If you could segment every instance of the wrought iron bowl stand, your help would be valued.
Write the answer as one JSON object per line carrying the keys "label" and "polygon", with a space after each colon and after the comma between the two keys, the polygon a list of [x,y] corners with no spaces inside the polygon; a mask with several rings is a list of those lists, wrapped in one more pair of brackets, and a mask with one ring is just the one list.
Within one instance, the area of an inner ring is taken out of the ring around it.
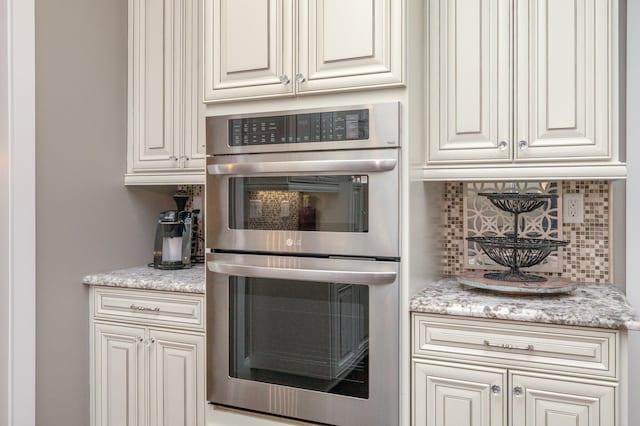
{"label": "wrought iron bowl stand", "polygon": [[500,237],[467,237],[467,240],[478,244],[488,257],[500,265],[508,267],[509,271],[499,272],[489,272],[484,274],[485,278],[501,281],[518,282],[543,282],[547,281],[546,277],[523,272],[519,269],[536,265],[543,261],[550,253],[560,247],[567,246],[567,242],[558,240],[518,237],[519,223],[519,215],[536,210],[552,199],[557,198],[557,194],[503,193],[481,193],[477,195],[487,197],[492,204],[502,210],[514,214],[514,233],[509,235]]}

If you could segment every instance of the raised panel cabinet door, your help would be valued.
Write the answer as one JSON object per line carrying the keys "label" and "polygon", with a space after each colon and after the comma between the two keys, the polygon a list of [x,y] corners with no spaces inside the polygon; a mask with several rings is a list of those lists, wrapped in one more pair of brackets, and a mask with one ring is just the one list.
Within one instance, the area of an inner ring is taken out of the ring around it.
{"label": "raised panel cabinet door", "polygon": [[202,45],[201,0],[183,0],[185,4],[185,20],[188,24],[185,29],[184,34],[185,53],[184,58],[185,75],[184,86],[184,94],[182,103],[184,123],[181,147],[181,166],[185,169],[190,169],[204,172],[206,155],[205,114],[205,106],[202,101],[202,70],[200,57]]}
{"label": "raised panel cabinet door", "polygon": [[505,392],[507,381],[507,370],[481,367],[466,366],[462,364],[451,364],[432,361],[413,361],[413,426],[506,426],[507,412],[507,401]]}
{"label": "raised panel cabinet door", "polygon": [[400,85],[403,83],[403,0],[306,0],[298,2],[298,69],[296,77],[297,92],[302,93],[309,92],[342,90]]}
{"label": "raised panel cabinet door", "polygon": [[94,396],[94,404],[95,426],[146,426],[145,383],[145,358],[144,343],[145,329],[141,327],[120,326],[100,323],[94,323],[94,384],[93,388]]}
{"label": "raised panel cabinet door", "polygon": [[429,78],[428,87],[428,140],[427,163],[510,161],[512,149],[512,85],[511,70],[512,56],[510,28],[512,3],[508,1],[482,0],[429,0],[428,9],[429,52],[428,57]]}
{"label": "raised panel cabinet door", "polygon": [[170,332],[151,329],[149,333],[150,417],[150,424],[156,426],[205,426],[205,386],[204,335]]}
{"label": "raised panel cabinet door", "polygon": [[514,374],[510,377],[512,397],[512,426],[616,426],[620,424],[615,412],[615,386],[607,384],[582,383],[563,377],[553,378]]}
{"label": "raised panel cabinet door", "polygon": [[515,70],[516,82],[516,109],[517,143],[515,158],[522,161],[542,160],[547,161],[573,159],[594,160],[610,158],[615,129],[615,118],[613,114],[613,102],[617,79],[614,72],[617,68],[613,45],[614,40],[611,23],[616,11],[613,7],[617,0],[516,0],[515,42],[517,53]]}
{"label": "raised panel cabinet door", "polygon": [[194,136],[194,121],[197,116],[197,90],[192,86],[198,82],[197,63],[197,53],[198,31],[198,0],[129,0],[129,121],[128,126],[129,172],[180,169],[183,165],[182,147]]}
{"label": "raised panel cabinet door", "polygon": [[293,0],[204,0],[204,101],[208,102],[220,100],[249,99],[293,94]]}

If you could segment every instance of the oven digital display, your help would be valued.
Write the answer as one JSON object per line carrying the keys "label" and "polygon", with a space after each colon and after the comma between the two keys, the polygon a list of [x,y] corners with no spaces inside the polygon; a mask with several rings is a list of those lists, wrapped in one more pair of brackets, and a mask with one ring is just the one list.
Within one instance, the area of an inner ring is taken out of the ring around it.
{"label": "oven digital display", "polygon": [[229,119],[229,145],[234,146],[319,142],[359,140],[369,140],[369,110],[365,109],[355,110],[262,117]]}

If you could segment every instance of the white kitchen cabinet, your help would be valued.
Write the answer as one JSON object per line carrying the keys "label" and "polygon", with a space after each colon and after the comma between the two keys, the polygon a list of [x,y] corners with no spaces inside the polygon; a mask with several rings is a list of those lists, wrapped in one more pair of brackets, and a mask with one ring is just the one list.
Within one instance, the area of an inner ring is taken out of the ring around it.
{"label": "white kitchen cabinet", "polygon": [[428,59],[427,102],[428,106],[427,145],[424,176],[428,180],[475,180],[521,178],[612,178],[624,177],[626,173],[619,129],[620,125],[618,19],[619,0],[517,0],[513,2],[458,0],[428,0]]}
{"label": "white kitchen cabinet", "polygon": [[472,319],[439,315],[413,314],[412,371],[412,425],[420,426],[625,426],[623,415],[626,400],[625,363],[626,338],[617,331],[519,323],[509,321]]}
{"label": "white kitchen cabinet", "polygon": [[95,426],[117,426],[121,425],[146,426],[145,405],[145,353],[143,343],[145,332],[145,328],[103,323],[95,323],[94,328],[94,343],[93,347],[94,365],[94,384],[93,388],[95,413]]}
{"label": "white kitchen cabinet", "polygon": [[204,336],[172,332],[156,329],[150,329],[149,333],[150,349],[150,399],[150,425],[192,426],[204,424],[204,407],[206,398],[203,379],[205,375],[204,364]]}
{"label": "white kitchen cabinet", "polygon": [[430,162],[453,161],[510,161],[512,152],[510,102],[512,96],[510,30],[511,2],[466,0],[432,0],[430,4],[430,19],[428,26],[430,33],[429,80],[430,88],[429,99],[429,158]]}
{"label": "white kitchen cabinet", "polygon": [[284,0],[204,0],[204,101],[208,102],[263,98],[403,85],[403,0],[312,0],[308,1]]}
{"label": "white kitchen cabinet", "polygon": [[199,0],[166,1],[162,0],[129,0],[129,50],[127,168],[124,184],[169,184],[204,183],[205,149],[204,111],[200,97],[201,91],[199,67]]}
{"label": "white kitchen cabinet", "polygon": [[413,362],[414,416],[413,424],[423,426],[506,426],[507,412],[507,403],[504,391],[507,389],[507,374],[506,370],[432,362]]}
{"label": "white kitchen cabinet", "polygon": [[197,294],[178,294],[146,290],[136,290],[93,287],[91,291],[92,343],[91,357],[92,379],[91,388],[92,426],[115,426],[124,425],[151,426],[205,426],[205,339],[203,321],[204,296]]}
{"label": "white kitchen cabinet", "polygon": [[614,13],[616,0],[516,0],[515,43],[517,55],[515,69],[516,89],[515,94],[516,110],[517,148],[515,152],[515,161],[562,160],[569,158],[584,160],[608,159],[611,154],[611,145],[616,139],[613,109],[617,80],[612,38],[616,34]]}
{"label": "white kitchen cabinet", "polygon": [[403,33],[402,28],[402,0],[304,0],[298,2],[298,65],[296,79],[298,93],[359,89],[402,84]]}
{"label": "white kitchen cabinet", "polygon": [[293,94],[293,85],[291,81],[293,77],[293,0],[258,1],[254,0],[205,0],[204,15],[205,20],[204,55],[205,70],[204,75],[204,101],[230,99],[254,98]]}
{"label": "white kitchen cabinet", "polygon": [[616,414],[615,405],[615,386],[601,383],[597,384],[574,381],[564,378],[549,378],[533,375],[528,375],[513,373],[510,378],[513,390],[512,403],[512,426],[611,426],[619,424]]}

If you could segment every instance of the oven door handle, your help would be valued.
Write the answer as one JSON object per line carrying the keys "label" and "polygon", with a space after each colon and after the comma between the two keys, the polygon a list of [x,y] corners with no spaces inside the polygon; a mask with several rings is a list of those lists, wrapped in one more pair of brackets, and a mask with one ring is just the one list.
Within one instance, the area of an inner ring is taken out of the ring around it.
{"label": "oven door handle", "polygon": [[397,271],[365,270],[356,271],[348,270],[338,270],[322,269],[269,267],[241,264],[237,264],[214,260],[208,262],[208,267],[210,271],[223,274],[246,277],[325,282],[352,284],[377,285],[391,284],[395,282],[397,277]]}
{"label": "oven door handle", "polygon": [[208,170],[209,174],[216,175],[239,175],[269,173],[316,173],[339,172],[355,173],[362,172],[380,172],[393,170],[397,165],[398,160],[393,158],[379,158],[377,159],[362,159],[294,161],[258,162],[208,164]]}

